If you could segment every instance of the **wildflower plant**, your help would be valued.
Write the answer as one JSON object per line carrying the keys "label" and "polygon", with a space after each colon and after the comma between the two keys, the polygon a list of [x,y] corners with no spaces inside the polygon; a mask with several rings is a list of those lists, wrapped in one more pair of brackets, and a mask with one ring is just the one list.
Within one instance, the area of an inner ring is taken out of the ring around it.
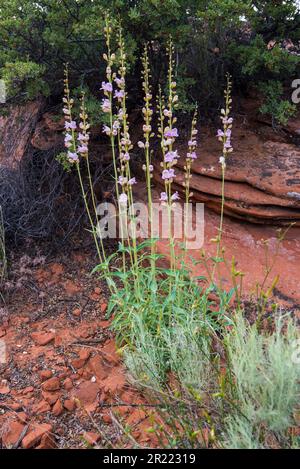
{"label": "wildflower plant", "polygon": [[[108,116],[102,132],[110,139],[121,240],[117,253],[107,256],[101,231],[97,230],[98,217],[89,162],[89,126],[84,94],[81,99],[80,122],[78,126],[73,116],[73,102],[70,93],[67,68],[65,74],[64,114],[65,118],[65,144],[69,164],[76,167],[93,237],[96,244],[99,261],[93,272],[105,278],[111,291],[108,315],[114,314],[112,326],[130,372],[138,384],[155,394],[155,398],[163,401],[162,408],[168,410],[167,423],[174,428],[168,436],[172,445],[189,443],[193,447],[245,446],[245,441],[256,448],[263,439],[263,432],[257,432],[254,425],[268,423],[270,432],[281,433],[281,440],[288,441],[287,431],[299,389],[298,374],[289,366],[285,374],[282,360],[276,357],[282,352],[287,361],[291,348],[290,340],[296,337],[295,326],[290,322],[286,341],[279,337],[283,329],[280,323],[275,323],[275,333],[265,337],[260,336],[260,328],[256,325],[252,326],[243,318],[237,280],[244,275],[237,270],[234,258],[231,265],[233,288],[227,293],[215,279],[215,272],[221,262],[228,266],[223,256],[222,238],[224,219],[226,163],[233,149],[231,141],[233,119],[231,115],[231,78],[227,76],[224,108],[221,112],[222,127],[217,131],[217,137],[222,145],[221,166],[221,192],[222,198],[220,224],[216,240],[217,251],[212,270],[204,252],[200,262],[208,275],[194,278],[186,264],[187,243],[186,232],[191,216],[185,216],[184,239],[181,256],[176,256],[172,221],[174,204],[181,198],[173,185],[176,178],[176,165],[180,156],[176,143],[179,136],[176,113],[178,105],[177,85],[174,74],[174,45],[171,37],[167,45],[168,69],[165,88],[160,84],[156,101],[157,129],[153,129],[155,124],[148,47],[146,43],[142,56],[143,120],[143,136],[137,144],[144,157],[142,166],[148,206],[147,221],[150,228],[150,237],[145,241],[138,240],[136,210],[134,204],[134,189],[137,182],[130,165],[134,154],[128,118],[126,80],[126,46],[121,27],[115,32],[110,17],[106,16],[104,29],[107,51],[103,57],[106,62],[106,77],[101,86],[103,97],[100,108]],[[158,261],[164,256],[157,254],[153,212],[152,175],[159,168],[164,189],[160,194],[160,204],[167,208],[170,255],[170,268],[163,267]],[[188,213],[191,198],[190,183],[193,162],[197,159],[198,109],[196,105],[192,119],[184,166],[184,191],[185,213]],[[81,165],[87,165],[90,198],[86,191],[81,173]],[[168,385],[170,373],[175,375],[179,383],[175,392]],[[157,156],[151,147],[155,136],[161,146]],[[278,393],[272,390],[271,381],[281,384]],[[236,311],[230,306],[235,293],[238,301]],[[289,396],[285,406],[279,402],[286,391]],[[282,385],[285,377],[293,379],[291,385]],[[248,370],[260,390],[249,381]],[[264,389],[264,377],[269,380]]]}

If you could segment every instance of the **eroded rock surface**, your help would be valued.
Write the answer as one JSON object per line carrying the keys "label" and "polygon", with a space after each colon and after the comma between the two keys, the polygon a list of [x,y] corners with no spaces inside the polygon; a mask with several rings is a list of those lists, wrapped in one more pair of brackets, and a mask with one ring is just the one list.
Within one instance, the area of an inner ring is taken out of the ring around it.
{"label": "eroded rock surface", "polygon": [[0,165],[6,166],[10,168],[15,168],[24,155],[30,143],[30,139],[44,107],[44,100],[37,100],[21,105],[15,105],[7,108],[5,114],[0,116]]}
{"label": "eroded rock surface", "polygon": [[[269,128],[256,128],[238,121],[233,130],[233,139],[234,151],[227,160],[225,191],[225,213],[233,217],[257,223],[267,223],[288,224],[295,221],[300,226],[300,147],[292,143],[286,143],[285,138],[275,133]],[[203,202],[210,208],[220,213],[221,201],[221,167],[219,163],[219,158],[221,154],[221,146],[212,130],[204,129],[200,134],[201,142],[198,149],[198,158],[193,164],[191,183],[191,190],[193,194],[193,200]],[[184,170],[186,147],[180,144],[179,149],[180,156],[176,170],[175,188],[180,192],[184,194]],[[160,176],[161,170],[157,161],[158,171],[154,172],[154,177],[157,184],[162,184]]]}

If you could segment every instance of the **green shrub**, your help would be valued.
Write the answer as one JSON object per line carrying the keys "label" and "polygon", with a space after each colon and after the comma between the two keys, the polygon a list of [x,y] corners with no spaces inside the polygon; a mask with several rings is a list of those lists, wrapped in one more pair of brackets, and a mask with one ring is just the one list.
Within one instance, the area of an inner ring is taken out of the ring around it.
{"label": "green shrub", "polygon": [[31,100],[39,96],[48,96],[50,92],[49,86],[47,84],[42,78],[45,71],[45,66],[29,61],[18,61],[11,63],[5,63],[4,67],[1,70],[1,75],[6,85],[7,91],[7,99],[17,98],[20,100]]}
{"label": "green shrub", "polygon": [[[291,81],[293,72],[300,59],[276,47],[267,51],[267,44],[270,39],[290,38],[295,41],[299,39],[299,19],[296,2],[283,0],[275,3],[259,0],[254,3],[240,0],[168,0],[164,1],[144,0],[133,2],[129,0],[109,1],[109,8],[114,18],[121,20],[126,39],[129,74],[128,81],[132,89],[137,90],[136,80],[140,75],[139,59],[145,42],[149,42],[153,67],[153,77],[156,87],[162,80],[167,67],[163,51],[170,33],[173,37],[176,47],[176,77],[181,98],[180,104],[184,112],[190,110],[192,102],[199,101],[211,112],[218,108],[222,97],[220,90],[225,72],[230,71],[235,78],[235,83],[244,89],[257,82],[257,73],[260,80],[278,79],[283,83],[287,80]],[[62,79],[62,63],[70,63],[72,85],[75,89],[82,82],[96,95],[99,73],[104,74],[104,67],[100,59],[105,49],[105,44],[98,31],[104,24],[104,13],[108,5],[106,0],[71,0],[67,2],[39,0],[34,3],[30,0],[2,0],[0,18],[0,39],[2,46],[0,53],[0,69],[4,69],[6,64],[25,62],[39,64],[40,70],[35,75],[21,78],[30,81],[29,90],[22,96],[30,99],[38,93],[59,95],[63,92]],[[135,93],[131,101],[134,106],[140,98],[140,93]],[[245,35],[244,29],[251,30],[251,36]],[[19,92],[11,94],[19,100]]]}
{"label": "green shrub", "polygon": [[285,125],[288,123],[289,118],[293,117],[296,113],[297,109],[296,105],[292,104],[289,100],[283,99],[284,90],[282,84],[278,81],[273,80],[259,85],[259,89],[262,93],[264,97],[264,102],[260,108],[260,113],[269,115],[272,117],[273,123],[277,123]]}

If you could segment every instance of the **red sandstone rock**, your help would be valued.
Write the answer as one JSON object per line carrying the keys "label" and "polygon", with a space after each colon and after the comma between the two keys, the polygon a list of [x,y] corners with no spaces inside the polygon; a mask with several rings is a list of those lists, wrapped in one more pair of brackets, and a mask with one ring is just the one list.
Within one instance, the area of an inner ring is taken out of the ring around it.
{"label": "red sandstone rock", "polygon": [[56,377],[52,377],[44,382],[42,385],[42,389],[45,391],[51,392],[56,391],[60,389],[60,382],[58,378]]}
{"label": "red sandstone rock", "polygon": [[42,413],[47,412],[51,410],[50,404],[45,400],[43,400],[38,403],[34,405],[33,409],[33,413],[37,415],[41,414]]}
{"label": "red sandstone rock", "polygon": [[112,369],[108,377],[101,383],[101,387],[103,387],[105,393],[113,394],[118,393],[123,389],[126,383],[126,381],[123,369],[121,367],[117,367]]}
{"label": "red sandstone rock", "polygon": [[98,401],[97,396],[99,391],[99,387],[97,383],[92,383],[89,381],[85,381],[80,384],[78,388],[73,390],[72,397],[77,401],[79,406],[83,406],[87,410],[91,412],[96,409],[98,405]]}
{"label": "red sandstone rock", "polygon": [[73,384],[71,379],[70,378],[66,378],[63,384],[64,389],[69,390],[71,390],[73,388]]}
{"label": "red sandstone rock", "polygon": [[50,370],[41,370],[40,373],[40,379],[41,377],[42,381],[44,381],[51,378],[53,375],[52,371]]}
{"label": "red sandstone rock", "polygon": [[106,366],[104,365],[102,357],[98,355],[95,356],[90,358],[89,362],[88,363],[87,368],[92,374],[92,375],[96,377],[98,382],[100,382],[107,378],[108,374],[108,370]]}
{"label": "red sandstone rock", "polygon": [[42,436],[52,431],[52,426],[49,424],[43,423],[45,424],[35,425],[33,428],[23,439],[22,442],[22,448],[27,449],[31,448],[41,440]]}
{"label": "red sandstone rock", "polygon": [[32,338],[37,345],[44,346],[48,344],[53,340],[54,340],[55,336],[52,332],[35,332],[31,334],[31,336]]}
{"label": "red sandstone rock", "polygon": [[72,314],[76,317],[80,317],[81,313],[81,309],[79,308],[75,308],[72,312]]}
{"label": "red sandstone rock", "polygon": [[100,435],[96,433],[92,432],[85,432],[83,435],[84,440],[90,445],[94,446],[100,438]]}
{"label": "red sandstone rock", "polygon": [[59,398],[54,405],[52,409],[53,414],[56,416],[60,416],[63,412],[63,407],[61,402]]}
{"label": "red sandstone rock", "polygon": [[63,404],[65,408],[66,409],[71,412],[75,409],[76,405],[74,400],[68,399],[66,399]]}
{"label": "red sandstone rock", "polygon": [[10,420],[12,421],[8,422],[6,428],[4,426],[4,430],[2,436],[2,442],[5,448],[10,448],[16,444],[21,435],[23,430],[24,430],[25,426],[24,424],[14,420]]}
{"label": "red sandstone rock", "polygon": [[10,393],[10,389],[8,385],[6,384],[0,384],[0,394],[8,394]]}
{"label": "red sandstone rock", "polygon": [[48,433],[47,433],[42,436],[40,444],[35,448],[37,449],[55,449],[57,446],[54,437]]}
{"label": "red sandstone rock", "polygon": [[54,405],[57,400],[59,399],[60,395],[60,393],[58,392],[52,392],[42,391],[42,395],[43,399],[51,405]]}

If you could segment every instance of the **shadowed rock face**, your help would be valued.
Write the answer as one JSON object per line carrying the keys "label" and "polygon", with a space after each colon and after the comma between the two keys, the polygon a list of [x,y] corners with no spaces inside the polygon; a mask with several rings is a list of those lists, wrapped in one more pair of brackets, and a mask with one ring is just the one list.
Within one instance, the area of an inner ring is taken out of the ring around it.
{"label": "shadowed rock face", "polygon": [[[286,142],[282,136],[274,133],[271,129],[246,125],[237,122],[233,131],[233,143],[235,150],[227,159],[225,194],[226,198],[225,207],[225,213],[233,217],[257,223],[268,223],[287,224],[294,222],[300,225],[300,148],[294,144]],[[198,158],[193,164],[191,183],[191,190],[193,194],[193,200],[203,202],[210,208],[220,213],[221,201],[221,168],[219,162],[221,151],[220,144],[212,131],[205,129],[200,135],[201,143],[198,149]],[[179,148],[180,158],[175,172],[176,176],[174,187],[180,192],[184,193],[184,162],[186,149],[182,144]],[[160,171],[155,171],[154,176],[157,183],[161,184]]]}
{"label": "shadowed rock face", "polygon": [[63,143],[64,117],[60,118],[48,112],[44,114],[41,119],[37,124],[33,135],[31,140],[31,144],[36,148],[40,150],[44,151],[61,146]]}
{"label": "shadowed rock face", "polygon": [[16,167],[18,163],[22,158],[26,151],[30,142],[31,137],[45,104],[43,100],[38,100],[29,102],[24,105],[15,105],[7,108],[5,115],[0,116],[0,165],[6,166],[12,169]]}

